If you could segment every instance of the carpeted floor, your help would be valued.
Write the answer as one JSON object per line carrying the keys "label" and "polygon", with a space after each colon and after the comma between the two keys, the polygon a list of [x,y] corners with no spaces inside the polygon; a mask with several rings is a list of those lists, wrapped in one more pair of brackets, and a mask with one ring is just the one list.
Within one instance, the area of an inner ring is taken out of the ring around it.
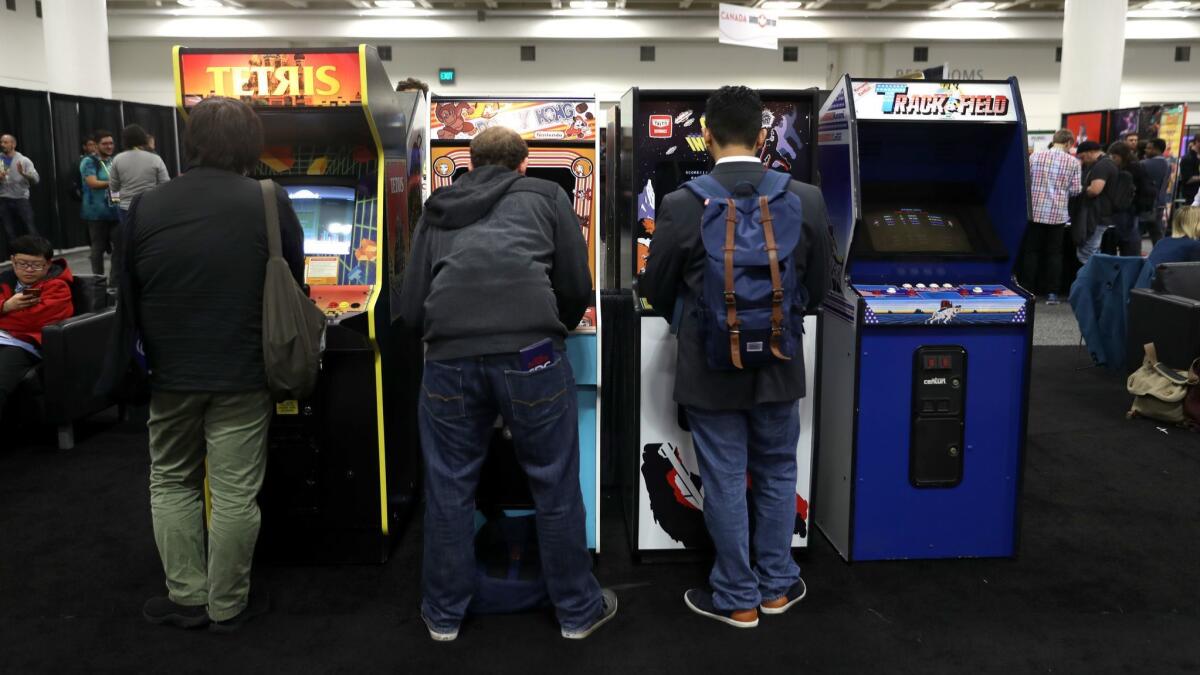
{"label": "carpeted floor", "polygon": [[603,584],[617,587],[621,604],[618,618],[582,644],[562,640],[548,613],[470,619],[457,643],[430,642],[418,617],[420,525],[415,522],[384,566],[260,568],[257,584],[269,588],[274,610],[231,637],[154,627],[140,618],[141,601],[162,591],[161,573],[151,534],[147,501],[145,433],[137,424],[100,420],[83,431],[74,452],[48,450],[52,437],[28,437],[0,452],[0,673],[122,672],[187,673],[468,673],[653,673],[687,671],[702,673],[1180,673],[1200,671],[1200,542],[1200,435],[1122,419],[1128,402],[1119,381],[1097,369],[1075,370],[1087,358],[1069,347],[1039,347],[1036,354],[1019,559],[844,564],[819,535],[801,559],[811,595],[796,609],[783,617],[764,617],[759,628],[742,632],[691,615],[680,600],[684,589],[705,582],[704,562],[632,564],[615,494],[603,503],[603,550],[596,570]]}

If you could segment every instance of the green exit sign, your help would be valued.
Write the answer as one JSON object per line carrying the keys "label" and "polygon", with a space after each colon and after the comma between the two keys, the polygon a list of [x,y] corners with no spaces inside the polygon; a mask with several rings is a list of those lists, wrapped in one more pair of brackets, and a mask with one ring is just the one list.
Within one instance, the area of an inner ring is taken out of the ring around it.
{"label": "green exit sign", "polygon": [[456,78],[456,73],[454,68],[439,68],[439,82],[444,85],[451,85],[455,84]]}

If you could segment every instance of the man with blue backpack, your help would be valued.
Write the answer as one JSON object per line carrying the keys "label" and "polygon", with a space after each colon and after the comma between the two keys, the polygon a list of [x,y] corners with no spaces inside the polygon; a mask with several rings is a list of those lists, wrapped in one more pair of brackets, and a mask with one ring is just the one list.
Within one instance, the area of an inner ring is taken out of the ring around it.
{"label": "man with blue backpack", "polygon": [[[646,270],[639,283],[639,293],[673,321],[678,343],[674,400],[683,407],[693,435],[704,493],[704,518],[717,552],[708,589],[690,589],[684,603],[697,614],[740,628],[757,627],[759,614],[783,614],[805,596],[806,589],[790,550],[795,520],[796,450],[800,432],[799,399],[806,395],[802,344],[803,314],[820,306],[829,286],[831,251],[828,218],[820,190],[763,167],[756,154],[765,141],[760,97],[746,86],[724,86],[706,101],[704,139],[716,164],[712,172],[667,195],[660,206]],[[751,533],[746,484],[753,495],[755,528]],[[751,566],[751,544],[757,560]]]}

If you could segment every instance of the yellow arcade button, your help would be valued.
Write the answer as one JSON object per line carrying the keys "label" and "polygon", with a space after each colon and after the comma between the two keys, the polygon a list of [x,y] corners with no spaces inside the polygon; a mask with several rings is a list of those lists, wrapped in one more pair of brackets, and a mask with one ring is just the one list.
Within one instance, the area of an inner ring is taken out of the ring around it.
{"label": "yellow arcade button", "polygon": [[343,301],[339,303],[338,308],[341,310],[345,310],[349,308],[351,304],[347,301]]}

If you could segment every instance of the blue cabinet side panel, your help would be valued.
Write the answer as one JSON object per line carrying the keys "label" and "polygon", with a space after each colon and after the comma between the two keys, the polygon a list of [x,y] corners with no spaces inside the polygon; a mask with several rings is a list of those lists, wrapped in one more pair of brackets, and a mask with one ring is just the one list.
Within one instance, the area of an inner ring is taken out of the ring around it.
{"label": "blue cabinet side panel", "polygon": [[[907,558],[998,557],[1014,555],[1016,505],[1021,460],[1026,368],[1028,357],[1026,326],[932,330],[896,328],[865,329],[861,343],[855,499],[854,558],[858,560]],[[967,351],[967,381],[963,480],[952,488],[914,488],[909,480],[913,355],[920,346],[959,345]]]}
{"label": "blue cabinet side panel", "polygon": [[587,519],[586,526],[588,547],[595,551],[598,545],[597,532],[598,512],[599,504],[597,492],[597,484],[598,450],[596,442],[598,392],[595,387],[582,386],[577,388],[580,459],[580,482]]}

